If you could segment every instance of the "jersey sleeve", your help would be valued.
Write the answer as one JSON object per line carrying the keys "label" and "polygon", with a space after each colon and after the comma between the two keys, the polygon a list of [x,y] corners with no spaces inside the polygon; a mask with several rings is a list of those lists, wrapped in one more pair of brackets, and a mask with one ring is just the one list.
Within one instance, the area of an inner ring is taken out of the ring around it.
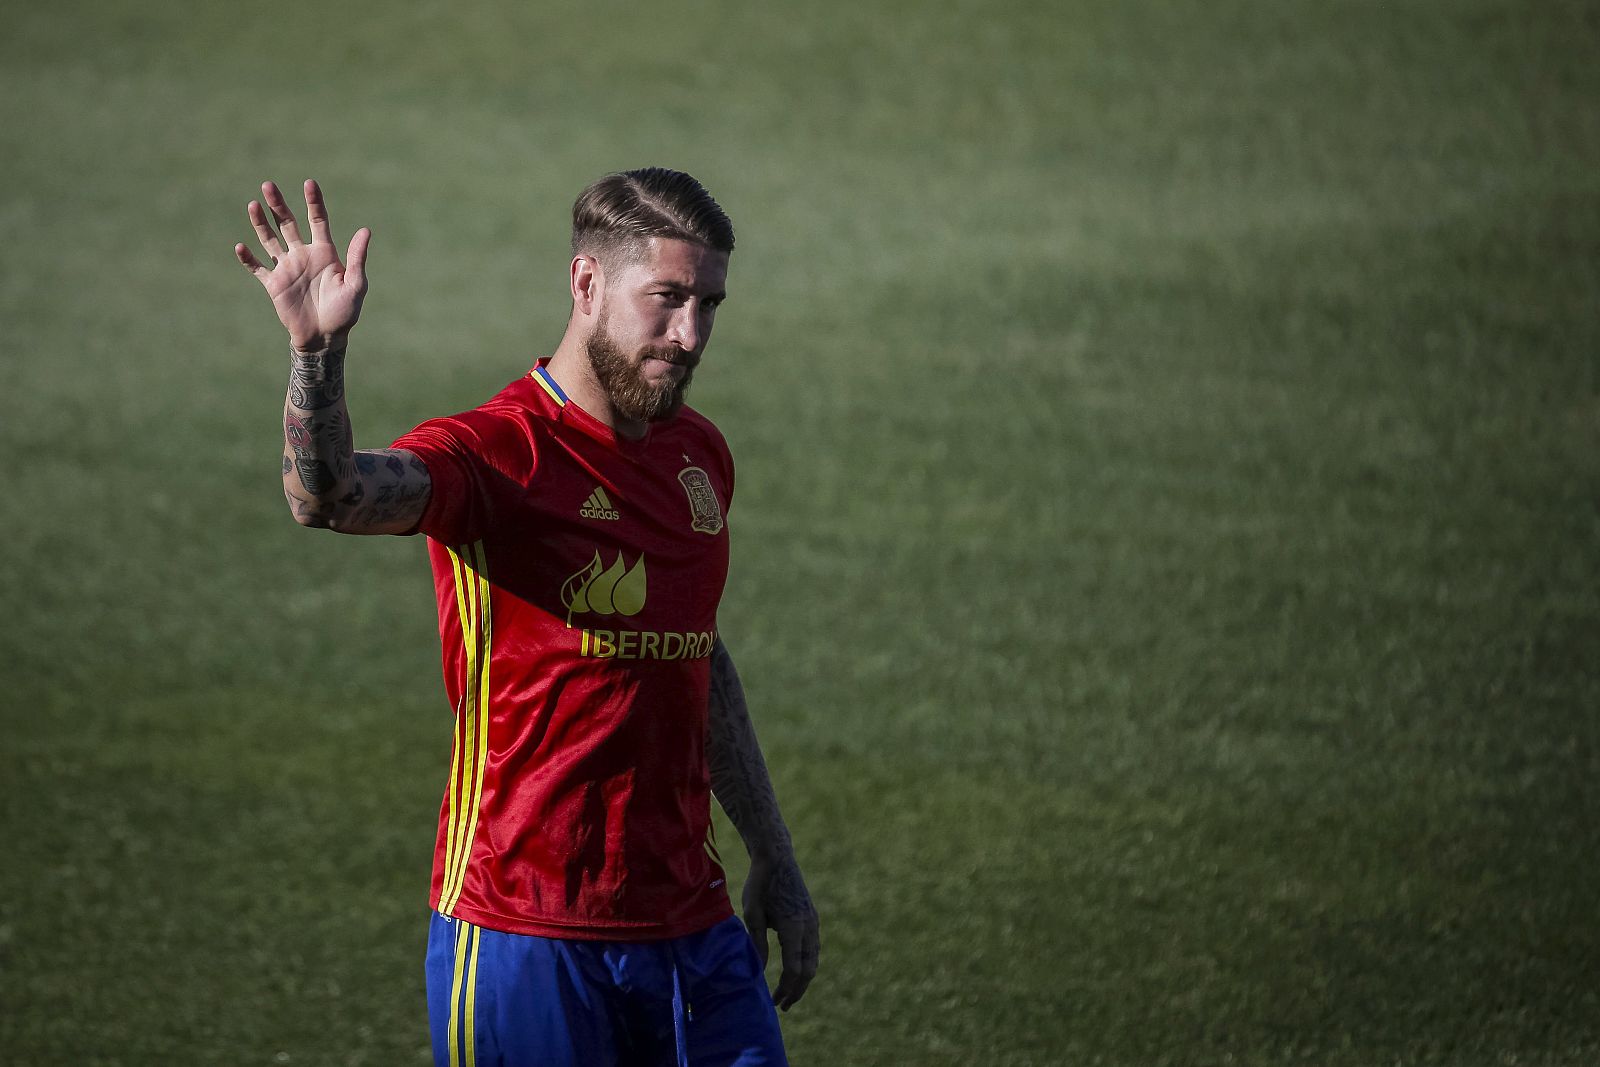
{"label": "jersey sleeve", "polygon": [[407,533],[422,533],[446,545],[460,545],[479,540],[492,525],[499,502],[506,498],[508,487],[525,483],[537,459],[527,428],[506,413],[482,408],[460,414],[427,420],[394,441],[392,447],[410,451],[424,462],[431,480],[430,500],[417,526]]}

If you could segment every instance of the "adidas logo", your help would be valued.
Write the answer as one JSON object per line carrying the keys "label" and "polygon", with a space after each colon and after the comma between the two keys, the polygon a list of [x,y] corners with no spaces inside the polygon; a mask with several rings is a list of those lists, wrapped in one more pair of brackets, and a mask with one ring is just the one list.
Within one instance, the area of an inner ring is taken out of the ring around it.
{"label": "adidas logo", "polygon": [[597,486],[580,509],[580,516],[584,518],[616,521],[620,519],[620,514],[613,506],[604,489]]}

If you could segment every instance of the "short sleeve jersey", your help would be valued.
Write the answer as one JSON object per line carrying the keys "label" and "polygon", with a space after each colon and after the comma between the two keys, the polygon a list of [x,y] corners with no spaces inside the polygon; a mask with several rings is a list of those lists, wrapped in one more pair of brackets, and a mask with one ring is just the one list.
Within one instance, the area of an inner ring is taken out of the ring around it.
{"label": "short sleeve jersey", "polygon": [[687,407],[636,442],[621,438],[566,398],[543,362],[474,411],[425,422],[393,443],[425,461],[433,493],[417,529],[426,535],[437,595],[445,687],[456,714],[451,770],[441,809],[432,882],[434,908],[491,929],[563,938],[657,939],[699,931],[733,914],[712,837],[706,743],[709,660],[728,563],[726,516],[733,490],[733,466],[726,444],[712,423]]}

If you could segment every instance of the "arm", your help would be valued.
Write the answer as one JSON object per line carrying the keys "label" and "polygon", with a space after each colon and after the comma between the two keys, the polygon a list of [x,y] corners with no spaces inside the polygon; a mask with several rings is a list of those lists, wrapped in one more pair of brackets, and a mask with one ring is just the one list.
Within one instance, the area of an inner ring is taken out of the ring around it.
{"label": "arm", "polygon": [[313,241],[303,242],[296,220],[275,183],[263,183],[263,196],[279,229],[275,231],[259,201],[251,201],[246,209],[254,231],[275,265],[268,271],[243,243],[235,246],[237,260],[262,283],[290,337],[292,367],[284,414],[283,489],[293,515],[303,525],[359,534],[403,533],[412,528],[423,514],[431,494],[431,480],[423,461],[405,450],[356,451],[344,390],[344,362],[349,333],[356,323],[367,288],[364,265],[371,232],[360,228],[353,237],[343,264],[331,236],[326,206],[316,182],[308,180],[304,189]]}
{"label": "arm", "polygon": [[291,375],[284,413],[283,489],[294,518],[303,525],[356,534],[404,533],[416,526],[431,497],[431,478],[422,459],[405,449],[353,450],[353,434],[344,397],[344,348],[308,352],[291,348]]}
{"label": "arm", "polygon": [[785,1011],[800,999],[816,971],[820,946],[817,914],[806,889],[749,716],[741,684],[730,655],[719,637],[712,650],[708,735],[708,759],[713,792],[741,836],[752,861],[743,896],[744,918],[764,966],[768,955],[768,928],[777,933],[782,955],[782,974],[773,995],[774,1002]]}

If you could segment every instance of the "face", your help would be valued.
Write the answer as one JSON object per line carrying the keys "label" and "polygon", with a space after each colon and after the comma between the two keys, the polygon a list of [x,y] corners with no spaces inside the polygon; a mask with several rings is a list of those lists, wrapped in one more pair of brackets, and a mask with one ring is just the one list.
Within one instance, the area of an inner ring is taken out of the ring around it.
{"label": "face", "polygon": [[607,274],[587,349],[594,372],[617,414],[632,421],[647,422],[669,419],[678,412],[711,333],[717,308],[724,299],[728,254],[687,242],[652,237],[637,262],[620,262]]}

